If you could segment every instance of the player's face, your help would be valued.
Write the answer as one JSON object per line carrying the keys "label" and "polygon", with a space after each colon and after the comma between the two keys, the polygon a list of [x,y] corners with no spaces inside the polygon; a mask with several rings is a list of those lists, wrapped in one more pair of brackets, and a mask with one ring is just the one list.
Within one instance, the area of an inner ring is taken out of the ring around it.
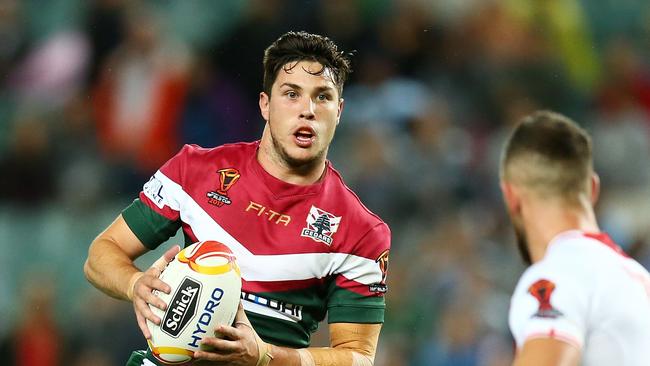
{"label": "player's face", "polygon": [[322,73],[316,74],[323,68],[320,63],[308,61],[301,61],[297,63],[289,63],[279,70],[277,77],[272,87],[271,96],[264,93],[260,93],[260,106],[262,114],[267,122],[275,155],[285,164],[293,168],[302,167],[320,163],[325,159],[328,148],[331,142],[343,108],[343,102],[333,81],[331,72],[327,69]]}

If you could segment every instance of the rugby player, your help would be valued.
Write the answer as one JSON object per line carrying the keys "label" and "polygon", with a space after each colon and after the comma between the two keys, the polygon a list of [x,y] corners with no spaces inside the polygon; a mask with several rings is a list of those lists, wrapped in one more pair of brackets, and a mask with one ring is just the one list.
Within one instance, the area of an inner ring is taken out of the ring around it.
{"label": "rugby player", "polygon": [[[145,185],[138,198],[119,215],[115,221],[91,243],[84,273],[93,285],[113,297],[132,301],[139,326],[145,337],[150,338],[145,319],[158,324],[161,320],[152,313],[150,305],[165,310],[167,304],[152,294],[153,289],[169,293],[171,288],[157,277],[180,248],[169,249],[149,270],[142,272],[132,263],[136,258],[160,245],[182,229],[186,245],[203,240],[216,240],[228,245],[237,257],[242,276],[242,307],[232,326],[221,326],[216,330],[227,337],[221,339],[210,337],[202,341],[214,350],[196,352],[197,364],[271,366],[312,365],[372,365],[384,314],[390,231],[386,224],[363,205],[326,158],[344,106],[342,89],[350,70],[350,61],[328,37],[302,32],[290,32],[283,35],[266,49],[263,61],[264,71],[263,90],[259,96],[259,106],[265,125],[260,141],[228,144],[211,149],[188,145],[162,166]],[[331,347],[310,348],[310,336],[327,316]],[[127,365],[147,365],[158,364],[149,351],[132,353]]]}
{"label": "rugby player", "polygon": [[543,365],[638,366],[650,364],[650,276],[640,264],[626,255],[598,225],[593,208],[599,193],[599,180],[593,169],[591,139],[585,131],[567,117],[548,111],[539,111],[525,118],[516,128],[505,144],[500,167],[501,188],[523,258],[530,265],[520,279],[512,297],[509,315],[509,324],[517,346],[514,365],[519,366]]}

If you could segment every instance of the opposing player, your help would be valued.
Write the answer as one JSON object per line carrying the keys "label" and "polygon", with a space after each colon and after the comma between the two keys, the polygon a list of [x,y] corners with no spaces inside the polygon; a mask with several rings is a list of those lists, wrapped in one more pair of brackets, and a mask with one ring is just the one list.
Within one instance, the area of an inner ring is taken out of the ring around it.
{"label": "opposing player", "polygon": [[521,277],[512,298],[509,321],[517,346],[514,365],[574,365],[597,366],[601,365],[638,366],[650,364],[650,275],[641,265],[629,257],[598,227],[593,208],[599,192],[599,181],[593,169],[590,136],[567,117],[548,111],[539,111],[524,119],[515,129],[505,146],[500,167],[502,191],[515,231],[520,251],[524,259],[530,266]]}
{"label": "opposing player", "polygon": [[[169,250],[145,273],[134,267],[133,260],[162,243],[182,228],[186,244],[201,240],[216,240],[228,245],[237,257],[243,280],[242,303],[245,313],[240,311],[233,326],[224,326],[217,329],[226,339],[207,338],[202,342],[214,351],[194,353],[202,364],[229,365],[372,365],[384,313],[384,295],[390,236],[387,225],[363,206],[326,159],[344,104],[341,93],[350,68],[349,60],[327,37],[301,32],[289,32],[278,39],[265,51],[263,92],[259,95],[259,108],[266,123],[260,142],[236,143],[208,149],[188,145],[159,169],[146,184],[139,196],[90,246],[85,272],[90,282],[113,297],[132,300],[140,328],[146,337],[150,336],[145,319],[158,323],[149,306],[165,309],[167,305],[151,293],[155,289],[169,293],[170,287],[158,279],[159,273],[178,251],[177,247]],[[331,347],[309,348],[311,334],[328,315]],[[152,356],[141,351],[132,355],[128,365],[158,364]]]}

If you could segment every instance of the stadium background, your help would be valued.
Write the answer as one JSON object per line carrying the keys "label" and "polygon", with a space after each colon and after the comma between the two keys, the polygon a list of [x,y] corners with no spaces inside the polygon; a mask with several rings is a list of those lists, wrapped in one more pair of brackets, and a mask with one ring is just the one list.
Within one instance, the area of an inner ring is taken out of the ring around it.
{"label": "stadium background", "polygon": [[[510,127],[521,116],[537,108],[551,108],[571,116],[591,131],[595,141],[595,161],[604,186],[598,209],[601,225],[633,256],[650,266],[649,238],[650,196],[650,3],[642,0],[430,0],[334,0],[312,1],[268,0],[196,0],[135,2],[122,0],[0,0],[0,363],[10,365],[122,365],[133,345],[143,345],[129,304],[107,298],[84,281],[82,267],[90,241],[128,204],[155,169],[184,143],[212,146],[231,141],[256,139],[262,127],[257,105],[263,48],[286,30],[305,30],[329,35],[346,50],[356,50],[353,77],[343,93],[347,104],[329,157],[370,209],[382,216],[393,229],[387,313],[376,366],[427,365],[508,365],[513,353],[506,320],[510,292],[523,268],[499,197],[497,171],[499,148]],[[138,261],[145,268],[160,251]],[[324,346],[327,335],[320,331],[314,342]]]}

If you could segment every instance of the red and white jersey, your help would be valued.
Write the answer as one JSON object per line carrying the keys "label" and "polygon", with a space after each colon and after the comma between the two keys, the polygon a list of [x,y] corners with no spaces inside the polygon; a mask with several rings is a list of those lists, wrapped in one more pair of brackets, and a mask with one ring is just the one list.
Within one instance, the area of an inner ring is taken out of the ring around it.
{"label": "red and white jersey", "polygon": [[581,349],[583,366],[635,366],[650,365],[650,275],[639,263],[630,258],[605,234],[591,234],[578,231],[567,231],[556,236],[549,244],[544,258],[527,269],[519,281],[512,298],[509,319],[510,327],[518,348],[522,347],[527,340],[538,338],[553,338],[570,343]]}
{"label": "red and white jersey", "polygon": [[383,323],[385,283],[391,234],[386,224],[362,205],[357,196],[345,186],[340,176],[328,163],[323,178],[316,184],[304,186],[289,184],[268,174],[255,158],[259,143],[229,144],[210,149],[187,145],[174,157],[161,167],[144,187],[138,199],[122,213],[127,224],[144,244],[152,250],[182,228],[187,244],[203,240],[216,240],[227,245],[233,252],[241,269],[243,305],[260,336],[277,345],[304,347],[309,344],[309,336],[327,313],[328,322]]}

